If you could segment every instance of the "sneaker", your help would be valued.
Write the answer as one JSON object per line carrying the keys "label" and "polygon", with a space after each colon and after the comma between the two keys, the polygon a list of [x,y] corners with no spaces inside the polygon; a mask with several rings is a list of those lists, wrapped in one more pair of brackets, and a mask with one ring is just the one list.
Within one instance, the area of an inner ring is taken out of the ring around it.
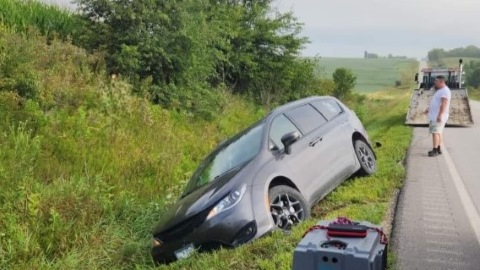
{"label": "sneaker", "polygon": [[437,149],[438,148],[433,148],[431,152],[430,150],[428,153],[428,156],[432,157],[435,156],[439,155],[439,153]]}
{"label": "sneaker", "polygon": [[442,153],[439,145],[437,148],[437,152],[438,154],[442,154]]}

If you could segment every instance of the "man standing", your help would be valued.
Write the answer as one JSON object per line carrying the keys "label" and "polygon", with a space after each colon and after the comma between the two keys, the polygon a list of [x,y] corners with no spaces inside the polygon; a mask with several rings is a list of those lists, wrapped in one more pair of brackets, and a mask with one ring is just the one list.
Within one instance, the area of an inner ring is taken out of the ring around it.
{"label": "man standing", "polygon": [[428,156],[436,156],[442,153],[441,152],[440,146],[442,143],[442,133],[446,123],[449,117],[449,111],[451,96],[451,91],[446,85],[445,81],[445,77],[440,75],[441,76],[437,76],[434,82],[435,93],[430,103],[429,108],[424,112],[428,114],[429,126],[429,130],[432,135],[433,143],[433,150],[428,152]]}

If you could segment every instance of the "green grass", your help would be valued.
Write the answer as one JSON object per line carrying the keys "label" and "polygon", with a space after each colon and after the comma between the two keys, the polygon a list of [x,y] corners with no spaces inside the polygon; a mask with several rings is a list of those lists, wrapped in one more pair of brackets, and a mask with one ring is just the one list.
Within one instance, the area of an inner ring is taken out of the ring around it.
{"label": "green grass", "polygon": [[412,66],[416,66],[416,61],[409,59],[382,59],[384,58],[374,59],[348,58],[321,58],[318,65],[317,74],[331,78],[331,77],[336,68],[350,68],[357,77],[356,91],[362,93],[369,93],[381,90],[395,86],[396,81],[400,81],[404,87],[410,85],[416,71],[412,72]]}
{"label": "green grass", "polygon": [[469,99],[474,100],[480,101],[480,89],[468,88],[468,93]]}
{"label": "green grass", "polygon": [[[34,35],[26,37],[0,29],[0,134],[0,269],[155,269],[149,254],[152,228],[162,214],[177,198],[189,177],[201,160],[216,144],[264,115],[265,111],[243,98],[222,92],[225,106],[217,108],[221,116],[209,121],[151,104],[146,99],[131,95],[132,86],[120,79],[112,80],[106,77],[99,59],[70,44],[53,40],[46,46],[47,38]],[[377,150],[379,171],[371,177],[348,180],[323,200],[313,211],[314,218],[297,227],[288,235],[278,232],[235,250],[222,250],[209,254],[198,254],[191,258],[157,269],[290,269],[294,249],[304,231],[318,219],[332,218],[342,214],[354,219],[382,223],[389,201],[395,190],[400,187],[405,173],[403,162],[411,135],[411,129],[403,124],[411,91],[403,89],[391,89],[370,94],[363,109],[363,120],[372,140],[383,142],[383,147]],[[17,93],[30,94],[32,98],[25,98]]]}

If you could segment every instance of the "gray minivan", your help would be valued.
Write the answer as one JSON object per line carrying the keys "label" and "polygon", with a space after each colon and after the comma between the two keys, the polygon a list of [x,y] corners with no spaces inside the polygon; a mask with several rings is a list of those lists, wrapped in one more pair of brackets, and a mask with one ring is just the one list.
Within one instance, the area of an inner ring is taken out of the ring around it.
{"label": "gray minivan", "polygon": [[353,111],[333,97],[324,96],[307,98],[286,104],[275,109],[264,118],[232,138],[219,145],[199,166],[192,176],[181,197],[163,215],[153,232],[152,255],[156,262],[165,263],[190,256],[195,250],[206,251],[222,247],[234,247],[257,238],[277,228],[288,230],[293,225],[309,217],[311,207],[351,175],[357,172],[367,175],[374,173],[376,166],[376,158],[367,134],[362,124]]}

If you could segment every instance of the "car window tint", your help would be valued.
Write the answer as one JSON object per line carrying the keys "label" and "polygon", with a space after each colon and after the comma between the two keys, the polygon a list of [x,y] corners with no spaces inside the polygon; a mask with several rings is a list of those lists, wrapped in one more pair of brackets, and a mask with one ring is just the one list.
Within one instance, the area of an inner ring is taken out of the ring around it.
{"label": "car window tint", "polygon": [[301,134],[300,132],[295,126],[284,114],[277,116],[273,121],[270,130],[270,139],[276,147],[280,150],[284,148],[281,139],[284,135],[295,131]]}
{"label": "car window tint", "polygon": [[306,133],[308,133],[319,127],[327,122],[325,118],[314,108],[309,104],[295,108],[291,110],[286,113],[289,118],[299,125],[302,130]]}
{"label": "car window tint", "polygon": [[312,105],[324,115],[328,120],[329,121],[331,120],[343,112],[343,110],[340,106],[335,100],[331,99],[323,99],[325,100],[321,100],[313,102]]}

